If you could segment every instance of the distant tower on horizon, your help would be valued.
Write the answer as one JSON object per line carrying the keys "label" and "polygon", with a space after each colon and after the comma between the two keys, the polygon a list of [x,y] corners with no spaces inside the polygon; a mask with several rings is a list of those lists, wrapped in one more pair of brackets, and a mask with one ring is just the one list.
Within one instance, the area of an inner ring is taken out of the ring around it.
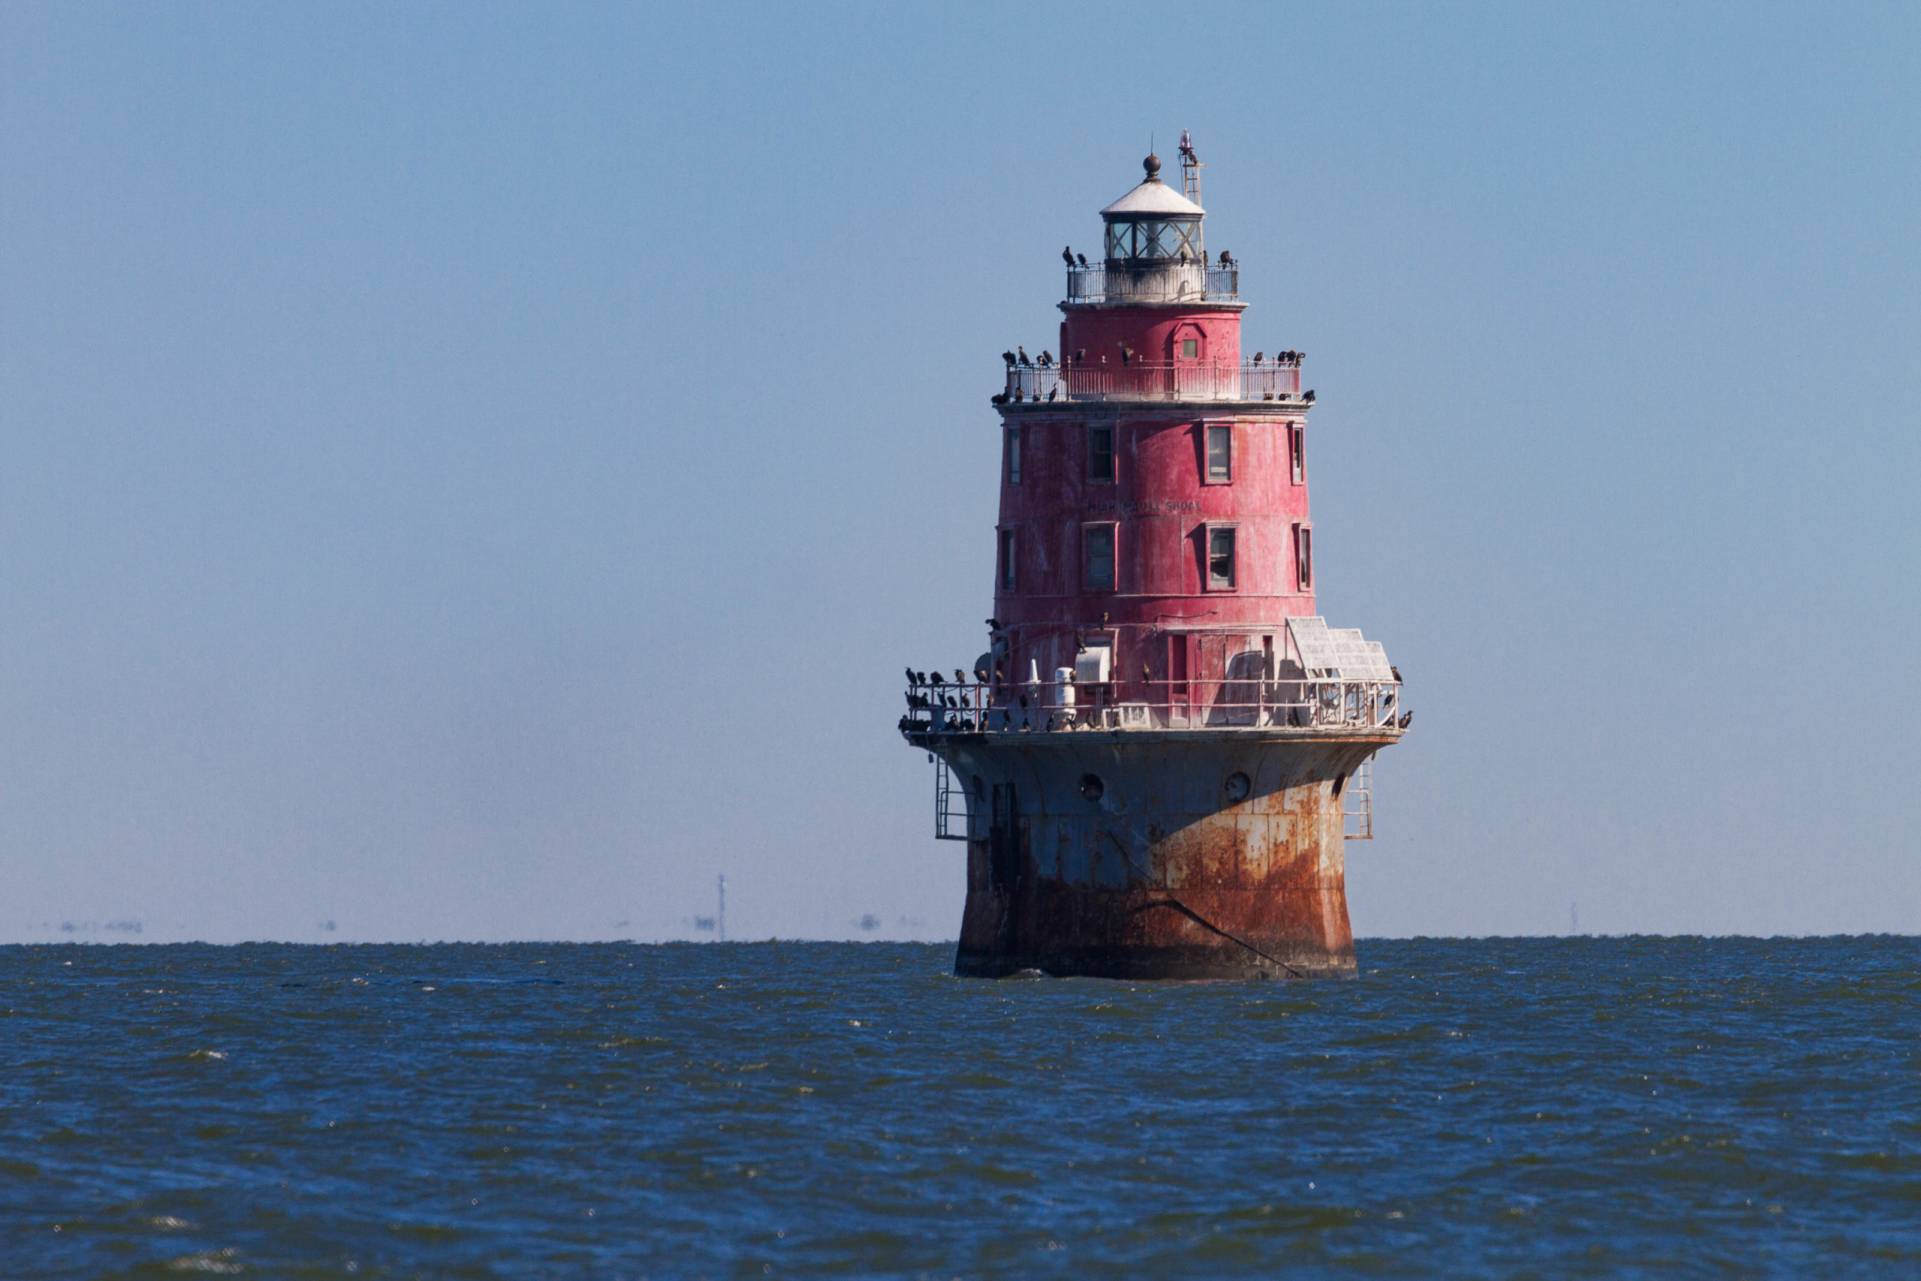
{"label": "distant tower on horizon", "polygon": [[724,874],[719,874],[717,880],[717,903],[716,928],[717,942],[726,943],[726,878]]}
{"label": "distant tower on horizon", "polygon": [[1303,354],[1287,349],[1242,350],[1238,260],[1205,250],[1198,159],[1182,133],[1183,192],[1162,182],[1158,156],[1146,157],[1144,180],[1103,210],[1103,253],[1093,261],[1068,249],[1058,348],[1003,352],[1000,500],[988,645],[969,670],[908,670],[903,735],[936,762],[936,836],[968,842],[968,885],[955,971],[998,976],[1024,970],[1137,979],[1351,974],[1356,966],[1344,888],[1344,840],[1373,835],[1367,763],[1407,729],[1400,679],[1379,645],[1316,615],[1305,423],[1315,393],[1302,387]]}

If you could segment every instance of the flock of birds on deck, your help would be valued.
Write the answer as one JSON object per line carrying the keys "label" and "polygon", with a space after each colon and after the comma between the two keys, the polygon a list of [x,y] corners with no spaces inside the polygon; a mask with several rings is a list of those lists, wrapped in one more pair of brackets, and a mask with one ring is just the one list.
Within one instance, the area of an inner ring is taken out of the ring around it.
{"label": "flock of birds on deck", "polygon": [[[1051,352],[1045,349],[1038,357],[1030,357],[1023,346],[1018,345],[1015,349],[1000,353],[1008,371],[1018,369],[1049,369],[1055,367],[1057,363]],[[1058,401],[1063,389],[1057,379],[1043,395],[1038,387],[1029,392],[1019,386],[991,397],[993,404],[1020,403],[1025,400],[1037,403]],[[1298,367],[1306,357],[1303,351],[1287,350],[1276,354],[1272,362],[1273,368]],[[1117,342],[1122,367],[1131,367],[1139,354],[1124,342]],[[1084,347],[1076,351],[1071,359],[1059,362],[1073,366],[1085,366],[1088,354]],[[1258,370],[1268,363],[1265,350],[1255,352],[1250,365]],[[1315,391],[1310,389],[1300,395],[1301,401],[1312,404],[1315,399]],[[1105,367],[1109,362],[1104,354],[1098,357],[1098,366]],[[1263,397],[1269,400],[1278,394],[1270,391]],[[1289,393],[1281,392],[1279,396],[1285,399]]]}
{"label": "flock of birds on deck", "polygon": [[[1085,255],[1072,251],[1070,246],[1064,246],[1062,253],[1063,262],[1071,269],[1076,267],[1087,270],[1091,265]],[[1228,251],[1224,250],[1219,255],[1218,262],[1220,267],[1225,268],[1237,266],[1238,262]],[[1187,249],[1182,249],[1179,255],[1179,262],[1186,263],[1193,261]]]}
{"label": "flock of birds on deck", "polygon": [[[952,732],[977,733],[987,732],[990,707],[970,704],[964,692],[970,687],[965,671],[955,668],[951,682],[937,670],[923,671],[907,668],[905,674],[909,687],[905,695],[909,712],[900,718],[899,729],[904,733],[937,729],[937,713],[945,712],[944,727]],[[1096,728],[1091,722],[1078,721],[1071,713],[1064,716],[1049,712],[1044,723],[1045,732]],[[1003,670],[996,666],[990,674],[986,669],[977,670],[972,688],[979,690],[1000,687],[1005,679]],[[1034,728],[1027,693],[1017,695],[1021,731],[1028,732]],[[1405,709],[1395,722],[1404,731],[1412,722],[1412,712]],[[1391,689],[1385,696],[1382,708],[1390,713],[1396,695]],[[1151,669],[1144,663],[1141,670],[1142,684],[1152,684]],[[1013,707],[1002,709],[1007,717],[1006,728],[1012,729]],[[1072,670],[1065,677],[1070,684],[1077,682]]]}

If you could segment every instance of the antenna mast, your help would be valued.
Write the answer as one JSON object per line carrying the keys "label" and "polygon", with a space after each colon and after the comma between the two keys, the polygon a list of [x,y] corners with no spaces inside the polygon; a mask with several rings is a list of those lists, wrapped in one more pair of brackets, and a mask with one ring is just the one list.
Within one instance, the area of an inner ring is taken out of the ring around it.
{"label": "antenna mast", "polygon": [[1183,173],[1183,195],[1197,205],[1202,205],[1200,169],[1205,166],[1199,160],[1193,148],[1189,131],[1183,128],[1178,150]]}

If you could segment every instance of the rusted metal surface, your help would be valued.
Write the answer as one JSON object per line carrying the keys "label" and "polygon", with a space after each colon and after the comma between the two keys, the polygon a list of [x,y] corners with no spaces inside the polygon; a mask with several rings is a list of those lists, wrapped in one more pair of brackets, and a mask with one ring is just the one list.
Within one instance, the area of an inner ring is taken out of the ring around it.
{"label": "rusted metal surface", "polygon": [[1102,736],[1113,741],[988,739],[943,743],[941,752],[969,797],[968,888],[955,969],[965,975],[1002,975],[1029,969],[1051,974],[1143,978],[1300,977],[1352,973],[1355,962],[1344,888],[1342,803],[1334,788],[1390,738],[1360,733],[1251,742],[1246,735]]}

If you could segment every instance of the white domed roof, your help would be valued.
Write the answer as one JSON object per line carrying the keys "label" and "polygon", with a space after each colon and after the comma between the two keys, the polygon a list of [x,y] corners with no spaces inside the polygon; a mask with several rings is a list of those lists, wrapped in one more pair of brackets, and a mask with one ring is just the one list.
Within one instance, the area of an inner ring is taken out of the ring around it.
{"label": "white domed roof", "polygon": [[1150,155],[1143,164],[1148,175],[1145,180],[1101,211],[1104,218],[1150,216],[1171,217],[1199,217],[1205,215],[1202,208],[1162,181],[1158,175],[1160,167],[1159,157]]}

